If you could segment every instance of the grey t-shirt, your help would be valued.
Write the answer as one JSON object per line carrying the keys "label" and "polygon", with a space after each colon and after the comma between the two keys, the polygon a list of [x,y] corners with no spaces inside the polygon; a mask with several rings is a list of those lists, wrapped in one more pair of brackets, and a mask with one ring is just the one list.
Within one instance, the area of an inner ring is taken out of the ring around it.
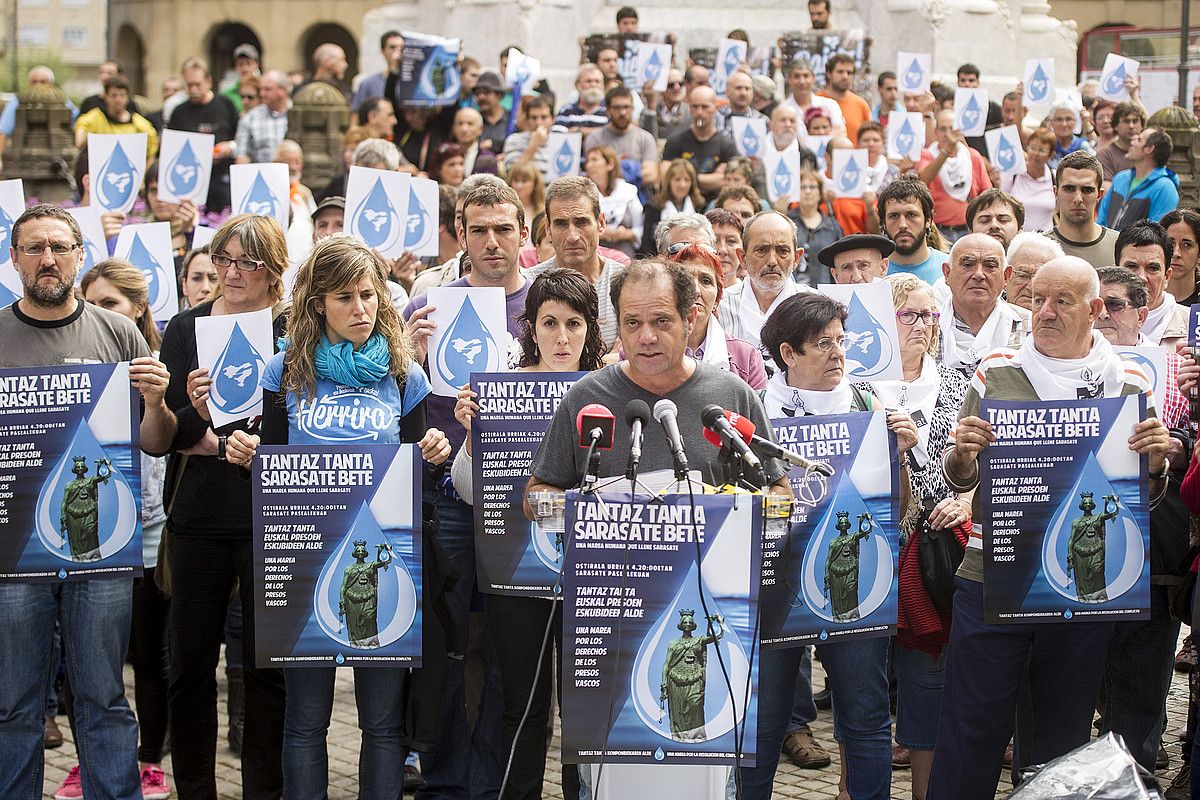
{"label": "grey t-shirt", "polygon": [[[533,461],[531,475],[539,481],[563,488],[576,487],[586,470],[586,449],[578,447],[577,414],[586,405],[599,402],[611,410],[617,420],[612,450],[600,451],[600,478],[624,475],[630,447],[630,428],[623,422],[625,405],[633,399],[642,399],[652,408],[657,401],[664,398],[672,400],[678,408],[678,425],[690,468],[700,471],[705,482],[719,486],[727,480],[729,470],[716,459],[720,449],[704,438],[700,412],[706,406],[714,403],[749,418],[756,427],[756,434],[773,440],[772,430],[758,395],[740,378],[710,365],[697,363],[695,371],[681,386],[664,396],[655,395],[637,385],[625,375],[623,364],[618,363],[586,375],[571,388],[560,404]],[[640,472],[674,469],[671,454],[662,426],[652,419],[644,433]],[[776,481],[786,473],[783,467],[776,459],[762,459],[768,483]]]}
{"label": "grey t-shirt", "polygon": [[21,313],[16,302],[0,311],[0,368],[14,368],[79,364],[116,363],[152,354],[149,347],[133,323],[125,316],[77,300],[77,308],[70,317],[49,322],[33,319]]}
{"label": "grey t-shirt", "polygon": [[1091,242],[1076,242],[1065,238],[1056,227],[1042,233],[1051,239],[1059,243],[1066,255],[1077,256],[1089,262],[1094,268],[1099,269],[1105,266],[1111,266],[1116,263],[1114,251],[1119,232],[1109,228],[1101,226],[1102,234]]}
{"label": "grey t-shirt", "polygon": [[594,147],[605,146],[611,147],[620,159],[629,158],[644,162],[657,160],[658,156],[657,142],[651,133],[631,124],[622,135],[615,133],[608,124],[587,135],[584,145],[584,152]]}

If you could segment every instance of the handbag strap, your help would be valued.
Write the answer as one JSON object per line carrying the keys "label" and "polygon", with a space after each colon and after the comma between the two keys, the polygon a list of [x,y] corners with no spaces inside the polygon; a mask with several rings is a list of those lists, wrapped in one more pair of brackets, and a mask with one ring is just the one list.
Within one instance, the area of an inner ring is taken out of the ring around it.
{"label": "handbag strap", "polygon": [[166,513],[169,517],[181,486],[186,468],[190,455],[182,455],[178,471],[171,493],[165,508]]}

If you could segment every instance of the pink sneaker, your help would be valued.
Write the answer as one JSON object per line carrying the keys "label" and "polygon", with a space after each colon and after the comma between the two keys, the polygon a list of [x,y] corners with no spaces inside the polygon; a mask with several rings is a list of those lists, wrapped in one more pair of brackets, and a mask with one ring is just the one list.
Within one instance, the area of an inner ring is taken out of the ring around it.
{"label": "pink sneaker", "polygon": [[54,796],[55,800],[80,800],[83,796],[82,785],[80,777],[80,769],[79,765],[75,765],[70,770],[66,778],[55,792]]}
{"label": "pink sneaker", "polygon": [[165,800],[171,796],[172,789],[161,769],[152,766],[148,766],[141,770],[141,784],[143,800]]}

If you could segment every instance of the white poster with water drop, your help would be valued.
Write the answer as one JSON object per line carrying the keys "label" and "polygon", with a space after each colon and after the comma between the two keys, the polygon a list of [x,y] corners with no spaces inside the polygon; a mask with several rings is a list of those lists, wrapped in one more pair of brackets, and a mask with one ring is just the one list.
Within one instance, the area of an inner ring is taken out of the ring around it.
{"label": "white poster with water drop", "polygon": [[735,146],[740,155],[751,158],[762,158],[769,145],[767,125],[768,120],[763,118],[754,118],[734,116],[730,117],[731,131]]}
{"label": "white poster with water drop", "polygon": [[632,42],[636,49],[637,57],[637,83],[630,89],[639,93],[646,84],[653,84],[654,91],[663,92],[667,87],[669,73],[672,62],[672,45],[663,43],[643,42]]}
{"label": "white poster with water drop", "polygon": [[188,199],[198,205],[203,204],[207,197],[211,174],[215,138],[213,134],[196,133],[165,129],[162,133],[158,159],[159,163],[157,192],[160,200],[177,203]]}
{"label": "white poster with water drop", "polygon": [[409,188],[412,177],[406,173],[352,166],[346,182],[346,203],[345,230],[386,258],[395,258],[404,253],[407,210],[409,205]]}
{"label": "white poster with water drop", "polygon": [[216,234],[218,229],[213,228],[201,225],[197,225],[193,232],[193,237],[191,245],[191,249],[196,250],[206,246],[212,241]]}
{"label": "white poster with water drop", "polygon": [[926,128],[923,115],[919,112],[891,112],[888,118],[887,137],[888,159],[906,158],[914,162],[918,160],[925,145]]}
{"label": "white poster with water drop", "polygon": [[439,253],[438,233],[439,217],[439,188],[437,182],[431,179],[414,177],[410,181],[405,230],[404,249],[417,257],[436,257]]}
{"label": "white poster with water drop", "polygon": [[964,136],[972,137],[984,135],[988,110],[988,93],[986,89],[960,88],[955,88],[954,105],[954,127],[962,132]]}
{"label": "white poster with water drop", "polygon": [[80,227],[83,238],[84,262],[80,269],[76,279],[77,285],[82,279],[83,275],[97,264],[109,257],[107,242],[104,232],[101,217],[101,210],[94,205],[65,209],[73,216]]}
{"label": "white poster with water drop", "polygon": [[1168,392],[1178,391],[1177,387],[1169,386],[1167,378],[1167,352],[1164,347],[1152,345],[1130,346],[1122,346],[1114,345],[1113,349],[1121,358],[1132,363],[1143,372],[1152,386],[1156,405],[1160,410]]}
{"label": "white poster with water drop", "polygon": [[1026,163],[1017,126],[1012,125],[987,131],[984,133],[990,161],[1002,174],[1018,174],[1026,171]]}
{"label": "white poster with water drop", "polygon": [[428,317],[436,325],[429,344],[429,370],[434,394],[453,398],[462,387],[470,382],[472,373],[505,371],[512,337],[507,328],[507,310],[504,289],[497,287],[434,287],[428,291],[428,304],[437,308]]}
{"label": "white poster with water drop", "polygon": [[729,77],[738,70],[739,66],[747,60],[748,46],[746,42],[734,39],[723,38],[720,42],[715,69],[710,74],[710,87],[720,95],[724,95]]}
{"label": "white poster with water drop", "polygon": [[514,89],[514,93],[518,96],[525,96],[534,94],[533,87],[541,70],[540,60],[526,54],[515,48],[509,50],[504,78],[507,88],[519,87],[519,90]]}
{"label": "white poster with water drop", "polygon": [[0,308],[6,308],[23,296],[24,291],[21,280],[12,261],[11,248],[13,244],[12,235],[12,226],[25,210],[25,204],[22,181],[18,179],[10,180],[0,181]]}
{"label": "white poster with water drop", "polygon": [[267,362],[273,355],[272,311],[268,308],[256,312],[196,317],[196,332],[197,363],[199,368],[208,369],[211,382],[207,405],[215,427],[262,415],[262,388],[260,382]]}
{"label": "white poster with water drop", "polygon": [[545,176],[545,180],[547,184],[560,177],[579,174],[580,169],[582,138],[582,133],[570,133],[563,131],[552,131],[548,136],[546,146],[550,152],[550,157]]}
{"label": "white poster with water drop", "polygon": [[179,312],[177,280],[174,264],[169,222],[154,222],[123,226],[118,235],[113,252],[114,257],[123,258],[139,269],[147,279],[151,309],[155,322],[166,322]]}
{"label": "white poster with water drop", "polygon": [[147,135],[143,133],[133,134],[103,134],[89,133],[87,137],[89,180],[91,203],[106,211],[128,213],[136,200],[144,180],[146,163]]}
{"label": "white poster with water drop", "polygon": [[903,380],[903,369],[897,323],[890,285],[887,281],[878,280],[868,284],[822,284],[818,286],[819,292],[847,306],[848,315],[844,324],[846,339],[846,374],[852,380]]}
{"label": "white poster with water drop", "polygon": [[1138,61],[1110,52],[1106,57],[1101,73],[1097,93],[1100,97],[1117,102],[1128,100],[1129,95],[1124,83],[1128,78],[1136,79],[1140,65]]}
{"label": "white poster with water drop", "polygon": [[1023,80],[1024,90],[1024,105],[1031,109],[1042,109],[1047,108],[1053,103],[1054,95],[1055,64],[1053,58],[1032,58],[1026,60]]}
{"label": "white poster with water drop", "polygon": [[800,140],[815,156],[817,161],[818,171],[824,174],[826,170],[826,161],[829,143],[833,137],[830,135],[810,135],[801,130],[799,134]]}
{"label": "white poster with water drop", "polygon": [[902,93],[924,93],[930,90],[932,55],[928,53],[918,53],[899,51],[897,55],[897,63],[896,72],[899,88]]}
{"label": "white poster with water drop", "polygon": [[799,197],[800,160],[798,147],[793,145],[780,152],[772,146],[766,147],[763,152],[763,166],[769,201],[773,203],[781,199],[796,201]]}
{"label": "white poster with water drop", "polygon": [[253,164],[233,164],[230,169],[232,208],[234,214],[247,213],[274,217],[284,232],[288,229],[290,209],[290,181],[288,165],[280,163],[257,163]]}
{"label": "white poster with water drop", "polygon": [[869,186],[868,155],[866,149],[839,149],[834,151],[833,156],[832,184],[836,196],[847,198],[861,198]]}

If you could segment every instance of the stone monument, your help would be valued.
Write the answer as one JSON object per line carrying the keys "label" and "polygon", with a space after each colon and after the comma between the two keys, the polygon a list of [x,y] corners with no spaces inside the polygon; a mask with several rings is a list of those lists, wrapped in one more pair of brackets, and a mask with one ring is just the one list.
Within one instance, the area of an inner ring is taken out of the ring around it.
{"label": "stone monument", "polygon": [[350,123],[350,108],[342,92],[335,87],[319,81],[306,84],[294,93],[292,106],[288,113],[288,138],[297,142],[304,151],[304,168],[302,181],[310,190],[319,191],[342,169],[342,138]]}
{"label": "stone monument", "polygon": [[60,87],[49,85],[37,85],[19,93],[13,133],[5,153],[4,177],[8,179],[23,179],[25,197],[36,197],[45,202],[56,202],[71,199],[70,189],[72,168],[76,153],[70,108],[66,105],[66,98]]}

